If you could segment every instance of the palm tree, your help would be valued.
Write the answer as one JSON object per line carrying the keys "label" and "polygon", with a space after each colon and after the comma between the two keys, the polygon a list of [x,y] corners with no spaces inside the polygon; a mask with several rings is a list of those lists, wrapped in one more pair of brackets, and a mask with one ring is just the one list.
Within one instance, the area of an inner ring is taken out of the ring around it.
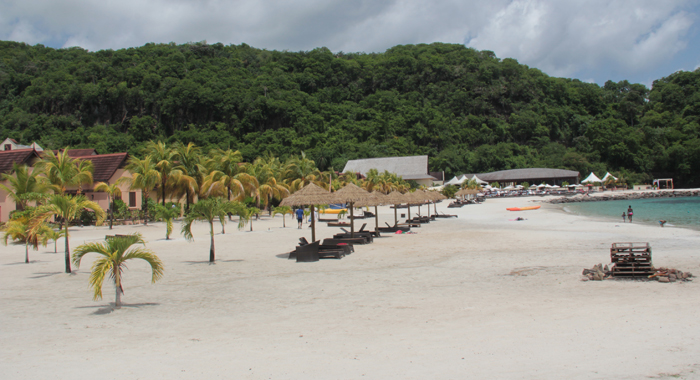
{"label": "palm tree", "polygon": [[226,221],[226,216],[229,212],[239,214],[243,213],[244,206],[239,202],[232,202],[224,201],[218,197],[211,197],[200,201],[192,205],[189,212],[185,216],[181,232],[182,232],[186,240],[191,241],[194,239],[191,229],[192,225],[195,221],[208,221],[210,228],[210,237],[211,241],[209,262],[214,263],[215,261],[214,220],[218,218],[223,228]]}
{"label": "palm tree", "polygon": [[151,160],[147,158],[145,159],[139,159],[135,157],[131,157],[126,165],[126,169],[131,173],[131,177],[122,177],[118,179],[117,184],[128,184],[131,190],[138,189],[142,190],[143,197],[142,206],[142,210],[144,214],[144,224],[147,225],[148,217],[148,203],[149,193],[156,185],[160,183],[161,175]]}
{"label": "palm tree", "polygon": [[209,169],[209,174],[204,177],[202,189],[205,196],[215,195],[225,196],[230,202],[233,194],[234,200],[242,201],[246,194],[251,194],[258,188],[258,182],[254,176],[246,172],[247,165],[241,163],[242,157],[239,151],[233,151],[229,150],[225,151],[219,149],[212,152],[212,157],[208,159],[205,166]]}
{"label": "palm tree", "polygon": [[156,142],[148,141],[144,149],[144,153],[146,153],[147,158],[151,160],[161,175],[160,183],[158,185],[161,193],[160,196],[163,206],[165,206],[166,200],[166,190],[172,183],[176,181],[178,176],[182,174],[179,170],[175,169],[176,163],[176,153],[173,148],[160,141]]}
{"label": "palm tree", "polygon": [[48,228],[42,232],[41,236],[43,245],[46,246],[49,240],[54,240],[54,253],[57,253],[57,240],[61,238],[66,236],[66,231],[62,229],[58,230],[53,230],[52,228]]}
{"label": "palm tree", "polygon": [[45,221],[52,216],[61,218],[65,227],[65,273],[71,273],[70,258],[68,225],[70,221],[79,217],[83,209],[90,209],[94,211],[96,216],[96,225],[101,225],[105,217],[105,212],[96,202],[90,201],[83,195],[72,196],[70,195],[54,195],[48,198],[47,204],[37,207],[34,215],[29,222],[29,226],[31,233],[38,233],[41,229]]}
{"label": "palm tree", "polygon": [[279,206],[274,208],[274,210],[272,214],[273,218],[276,214],[282,214],[283,218],[283,227],[286,228],[286,223],[285,218],[286,214],[290,214],[293,212],[292,211],[291,207],[287,206]]}
{"label": "palm tree", "polygon": [[44,151],[44,157],[36,163],[35,168],[43,172],[50,184],[49,188],[53,190],[54,194],[64,194],[67,188],[71,186],[79,186],[79,191],[82,184],[91,184],[93,179],[92,176],[93,169],[92,162],[88,160],[77,160],[68,156],[68,147],[61,152],[55,154],[51,151]]}
{"label": "palm tree", "polygon": [[91,286],[94,290],[94,300],[102,299],[102,287],[105,277],[109,275],[114,282],[115,288],[115,308],[121,308],[121,294],[124,294],[122,283],[122,273],[126,267],[125,262],[131,259],[141,259],[146,261],[151,267],[152,274],[151,281],[153,284],[163,276],[164,270],[163,264],[153,251],[145,248],[131,248],[135,244],[146,244],[139,234],[130,235],[112,238],[106,242],[94,243],[88,243],[78,246],[73,255],[73,263],[79,268],[82,257],[89,253],[96,253],[103,256],[94,262],[92,266],[92,271],[89,280]]}
{"label": "palm tree", "polygon": [[262,202],[263,209],[267,209],[269,203],[273,198],[280,200],[286,197],[290,192],[288,186],[278,181],[276,177],[275,168],[263,159],[259,158],[258,157],[250,167],[249,173],[253,175],[257,180],[258,185],[254,192],[257,206],[260,206]]}
{"label": "palm tree", "polygon": [[115,202],[116,197],[121,198],[122,194],[121,189],[115,184],[110,185],[104,182],[97,182],[94,187],[94,191],[99,191],[107,193],[109,199],[110,209],[109,208],[110,218],[109,228],[111,231],[113,225]]}
{"label": "palm tree", "polygon": [[287,161],[283,175],[288,186],[291,191],[297,191],[309,183],[313,183],[325,189],[328,189],[328,183],[323,179],[323,175],[316,166],[313,160],[306,158],[306,154],[302,152],[301,157],[293,156]]}
{"label": "palm tree", "polygon": [[178,163],[175,168],[181,172],[177,188],[185,194],[186,198],[186,202],[185,211],[188,212],[191,204],[194,202],[194,197],[199,190],[204,178],[204,174],[206,170],[204,166],[201,162],[201,150],[193,142],[186,145],[179,143],[175,147],[175,158]]}
{"label": "palm tree", "polygon": [[38,194],[42,194],[46,192],[47,188],[44,177],[38,176],[41,172],[36,169],[32,171],[27,165],[22,165],[14,162],[12,172],[14,175],[7,173],[0,174],[0,180],[8,182],[9,186],[0,183],[0,190],[7,192],[9,197],[17,204],[17,210],[22,211],[27,207],[29,201],[33,199]]}
{"label": "palm tree", "polygon": [[30,245],[37,249],[40,242],[42,242],[44,246],[46,245],[45,241],[41,238],[42,234],[51,229],[44,222],[35,233],[29,227],[29,217],[26,215],[22,215],[7,222],[3,229],[4,233],[3,242],[6,246],[11,238],[13,241],[20,242],[25,244],[25,263],[29,263],[29,259],[28,254]]}
{"label": "palm tree", "polygon": [[173,228],[173,220],[180,215],[180,208],[173,205],[173,207],[168,207],[160,205],[156,205],[156,216],[155,214],[156,219],[161,219],[165,221],[166,225],[166,240],[170,239],[169,237],[172,232]]}
{"label": "palm tree", "polygon": [[259,208],[253,207],[247,207],[246,212],[247,218],[250,223],[250,230],[252,233],[253,229],[253,217],[258,215],[261,211]]}

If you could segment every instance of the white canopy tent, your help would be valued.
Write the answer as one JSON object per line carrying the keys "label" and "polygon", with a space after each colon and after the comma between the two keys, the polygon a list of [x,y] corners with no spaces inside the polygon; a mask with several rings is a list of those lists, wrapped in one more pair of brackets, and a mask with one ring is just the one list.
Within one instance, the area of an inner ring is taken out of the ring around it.
{"label": "white canopy tent", "polygon": [[480,179],[475,175],[473,175],[473,178],[472,176],[471,180],[475,180],[477,183],[482,184],[487,184],[489,183]]}
{"label": "white canopy tent", "polygon": [[583,183],[591,183],[602,182],[602,180],[596,176],[592,171],[591,173],[587,178],[580,182]]}
{"label": "white canopy tent", "polygon": [[602,178],[601,182],[605,182],[608,178],[612,177],[615,180],[619,179],[613,176],[613,175],[608,172],[607,172],[605,176]]}
{"label": "white canopy tent", "polygon": [[460,185],[462,183],[460,179],[456,176],[455,177],[446,183],[444,184],[447,185]]}

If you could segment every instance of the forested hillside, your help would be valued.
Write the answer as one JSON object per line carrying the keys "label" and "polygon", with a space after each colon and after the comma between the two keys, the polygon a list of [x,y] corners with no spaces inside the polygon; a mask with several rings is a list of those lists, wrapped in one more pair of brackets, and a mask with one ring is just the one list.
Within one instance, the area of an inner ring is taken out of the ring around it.
{"label": "forested hillside", "polygon": [[681,186],[700,186],[700,72],[678,72],[655,82],[651,91],[641,84],[607,82],[604,87],[575,80],[551,77],[511,59],[498,59],[493,53],[451,44],[397,46],[379,54],[337,53],[322,48],[307,52],[266,51],[243,45],[205,44],[150,44],[137,48],[91,52],[79,48],[57,49],[0,41],[0,137],[13,137],[23,143],[37,142],[46,148],[71,147],[95,147],[101,154],[125,150],[136,154],[147,140],[194,142],[199,146],[238,149],[249,162],[268,151],[283,158],[304,151],[323,171],[331,167],[340,170],[349,159],[383,156],[429,154],[431,170],[445,170],[447,175],[527,167],[573,168],[585,176],[591,171],[619,173],[630,182],[648,181],[652,175],[673,177]]}

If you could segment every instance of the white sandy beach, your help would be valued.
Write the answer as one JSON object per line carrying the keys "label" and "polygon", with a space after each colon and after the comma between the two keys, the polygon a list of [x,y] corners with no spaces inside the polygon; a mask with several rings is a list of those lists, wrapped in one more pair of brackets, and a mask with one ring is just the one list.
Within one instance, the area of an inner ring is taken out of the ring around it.
{"label": "white sandy beach", "polygon": [[[226,225],[226,235],[216,225],[217,264],[208,264],[208,224],[197,224],[194,243],[185,242],[176,223],[173,241],[164,241],[164,225],[72,228],[70,241],[73,248],[85,241],[103,240],[105,234],[140,232],[164,262],[166,271],[163,280],[151,285],[149,267],[145,262],[131,261],[124,277],[124,308],[112,311],[109,305],[114,302],[114,287],[106,281],[103,300],[94,302],[87,282],[93,255],[88,255],[76,275],[64,274],[62,239],[55,255],[52,244],[30,252],[31,264],[24,264],[24,246],[0,246],[0,379],[405,379],[583,379],[700,378],[700,279],[685,283],[626,281],[581,282],[581,271],[598,263],[608,263],[611,242],[650,241],[655,266],[674,267],[700,276],[700,231],[589,219],[561,212],[561,207],[544,204],[541,210],[513,213],[504,208],[531,205],[534,198],[490,199],[483,204],[448,210],[446,201],[439,204],[438,211],[459,215],[459,219],[441,219],[413,230],[418,234],[378,238],[343,259],[298,264],[285,258],[301,235],[310,239],[310,228],[299,230],[290,216],[284,229],[281,216],[254,221],[254,232],[238,231],[235,222]],[[380,224],[393,223],[393,209],[380,207]],[[325,238],[339,231],[320,222],[316,237]],[[524,221],[510,221],[518,216],[528,218]]]}

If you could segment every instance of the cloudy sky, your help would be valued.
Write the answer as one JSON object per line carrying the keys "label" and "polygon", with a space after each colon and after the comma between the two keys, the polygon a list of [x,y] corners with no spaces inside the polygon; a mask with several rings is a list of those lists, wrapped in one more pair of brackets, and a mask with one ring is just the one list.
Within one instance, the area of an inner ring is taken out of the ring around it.
{"label": "cloudy sky", "polygon": [[616,81],[624,79],[649,85],[654,80],[679,70],[695,70],[700,64],[700,0],[326,0],[118,0],[0,0],[0,40],[22,41],[31,44],[39,43],[56,48],[78,46],[94,51],[139,46],[149,42],[164,43],[172,42],[181,43],[202,41],[235,44],[245,43],[258,48],[298,51],[324,46],[335,52],[381,52],[395,45],[439,42],[458,43],[481,50],[493,50],[499,58],[510,57],[553,76],[571,77],[602,84],[609,79]]}

